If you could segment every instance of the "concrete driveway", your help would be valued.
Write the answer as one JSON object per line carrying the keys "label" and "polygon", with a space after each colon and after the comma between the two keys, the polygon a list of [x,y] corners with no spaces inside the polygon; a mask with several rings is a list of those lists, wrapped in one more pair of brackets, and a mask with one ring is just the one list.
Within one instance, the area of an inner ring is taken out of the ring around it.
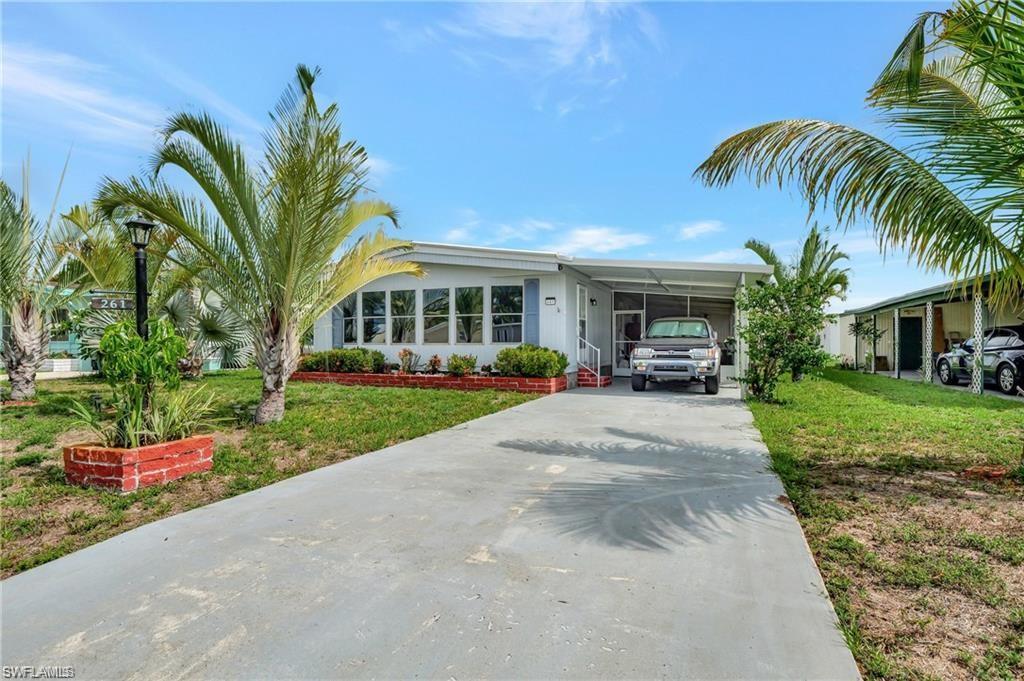
{"label": "concrete driveway", "polygon": [[587,678],[858,678],[796,520],[779,500],[782,485],[766,468],[767,454],[734,388],[715,396],[656,388],[641,395],[620,386],[605,390],[578,390],[549,397],[143,527],[7,580],[2,585],[2,664],[75,667],[76,678],[311,677],[494,679]]}

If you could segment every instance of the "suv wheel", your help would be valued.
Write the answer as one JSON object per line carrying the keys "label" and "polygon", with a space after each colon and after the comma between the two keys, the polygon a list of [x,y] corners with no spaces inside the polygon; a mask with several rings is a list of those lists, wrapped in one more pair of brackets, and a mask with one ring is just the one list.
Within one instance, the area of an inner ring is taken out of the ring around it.
{"label": "suv wheel", "polygon": [[997,383],[1000,391],[1006,394],[1011,395],[1015,394],[1016,380],[1016,376],[1012,367],[1008,364],[1004,364],[997,370]]}
{"label": "suv wheel", "polygon": [[950,364],[947,360],[943,359],[938,363],[938,374],[940,382],[944,385],[957,385],[959,381]]}
{"label": "suv wheel", "polygon": [[638,374],[633,374],[631,377],[631,385],[633,391],[645,391],[646,387],[647,380],[646,376]]}
{"label": "suv wheel", "polygon": [[713,395],[719,393],[719,375],[707,376],[705,379],[705,393]]}

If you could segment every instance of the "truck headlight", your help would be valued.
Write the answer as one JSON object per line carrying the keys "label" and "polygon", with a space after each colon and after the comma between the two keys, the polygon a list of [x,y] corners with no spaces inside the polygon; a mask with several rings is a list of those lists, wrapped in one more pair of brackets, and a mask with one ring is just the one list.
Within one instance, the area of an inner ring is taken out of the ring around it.
{"label": "truck headlight", "polygon": [[704,359],[708,357],[708,350],[704,348],[696,348],[690,351],[691,357],[695,359]]}
{"label": "truck headlight", "polygon": [[654,352],[653,348],[644,347],[634,348],[633,355],[634,358],[651,358],[654,356]]}

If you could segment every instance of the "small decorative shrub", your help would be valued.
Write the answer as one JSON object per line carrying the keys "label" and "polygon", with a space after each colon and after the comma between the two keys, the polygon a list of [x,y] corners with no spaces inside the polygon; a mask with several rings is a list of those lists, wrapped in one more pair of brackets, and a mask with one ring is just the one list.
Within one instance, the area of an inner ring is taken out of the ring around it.
{"label": "small decorative shrub", "polygon": [[448,373],[453,376],[460,377],[472,373],[476,366],[477,356],[468,354],[463,355],[457,354],[453,354],[448,358],[447,369]]}
{"label": "small decorative shrub", "polygon": [[502,376],[512,376],[546,378],[555,378],[564,374],[568,364],[567,356],[563,353],[550,349],[527,344],[503,349],[498,353],[495,363],[495,367]]}
{"label": "small decorative shrub", "polygon": [[419,365],[420,361],[420,355],[408,348],[403,348],[398,352],[399,364],[399,370],[403,373],[410,374],[415,372]]}
{"label": "small decorative shrub", "polygon": [[[185,340],[175,334],[173,326],[166,320],[150,321],[149,339],[142,339],[135,330],[134,320],[126,319],[107,327],[99,346],[105,358],[104,376],[113,393],[111,402],[115,410],[113,423],[105,423],[97,407],[102,407],[102,401],[94,402],[91,407],[72,400],[71,412],[79,418],[79,423],[92,430],[105,446],[132,448],[188,437],[204,424],[212,410],[213,395],[203,395],[201,389],[190,392],[178,392],[181,378],[177,363],[187,353]],[[158,387],[170,391],[169,395],[158,395]]]}
{"label": "small decorative shrub", "polygon": [[493,369],[492,365],[488,364],[483,364],[485,365],[481,365],[480,370],[481,374],[487,375],[491,374]]}
{"label": "small decorative shrub", "polygon": [[300,370],[345,373],[384,373],[387,368],[386,359],[382,352],[363,348],[342,348],[325,351],[311,353],[302,357],[299,364]]}
{"label": "small decorative shrub", "polygon": [[436,374],[440,372],[443,362],[441,355],[435,354],[428,359],[427,364],[427,374]]}

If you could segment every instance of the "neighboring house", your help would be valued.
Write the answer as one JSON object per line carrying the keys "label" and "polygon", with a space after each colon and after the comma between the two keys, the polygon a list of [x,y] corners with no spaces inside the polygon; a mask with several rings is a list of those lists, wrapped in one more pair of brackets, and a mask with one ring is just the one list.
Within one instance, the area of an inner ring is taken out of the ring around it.
{"label": "neighboring house", "polygon": [[[988,289],[987,280],[978,297],[951,282],[897,296],[875,304],[847,311],[840,318],[840,330],[844,336],[842,343],[844,355],[852,349],[851,357],[859,368],[864,365],[868,352],[875,356],[875,370],[892,374],[899,379],[902,374],[917,373],[926,381],[932,381],[935,357],[968,339],[975,338],[978,347],[982,346],[984,330],[993,327],[1021,324],[1024,319],[1024,299],[1014,306],[992,310],[985,299]],[[865,347],[864,341],[851,337],[849,329],[854,320],[870,320],[883,334],[875,347]],[[980,369],[971,386],[977,393],[982,391]]]}
{"label": "neighboring house", "polygon": [[[545,252],[415,242],[411,250],[395,256],[421,264],[425,276],[394,275],[377,280],[346,299],[314,325],[314,348],[319,350],[349,346],[378,348],[394,363],[401,348],[410,348],[425,360],[436,353],[445,360],[453,353],[475,354],[479,365],[492,364],[501,348],[525,342],[564,351],[570,360],[569,374],[577,374],[581,385],[597,384],[597,376],[629,375],[629,353],[649,322],[659,317],[684,315],[706,317],[723,341],[734,336],[737,322],[735,296],[742,287],[771,277],[771,268],[765,265],[723,264],[580,258]],[[746,356],[740,344],[723,368],[724,377],[735,377]]]}

